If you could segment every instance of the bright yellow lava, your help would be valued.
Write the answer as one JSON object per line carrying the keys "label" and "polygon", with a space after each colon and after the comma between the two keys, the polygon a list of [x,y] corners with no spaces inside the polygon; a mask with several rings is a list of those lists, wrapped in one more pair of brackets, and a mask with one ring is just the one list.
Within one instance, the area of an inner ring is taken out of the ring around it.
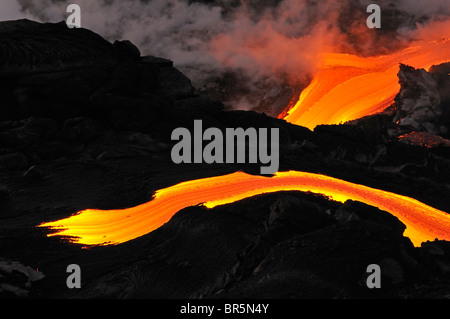
{"label": "bright yellow lava", "polygon": [[187,207],[202,204],[209,208],[231,203],[260,194],[282,191],[298,191],[318,193],[329,196],[338,201],[344,202],[349,199],[362,202],[388,212],[395,216],[407,226],[406,230],[404,235],[410,238],[414,245],[419,246],[423,242],[436,239],[445,240],[450,240],[450,215],[411,198],[393,193],[368,187],[323,175],[296,171],[278,172],[274,177],[255,176],[240,172],[228,175],[188,181],[157,191],[154,197],[150,202],[128,209],[107,211],[88,209],[66,219],[42,224],[38,227],[49,227],[58,231],[48,236],[66,236],[73,237],[73,242],[85,245],[97,245],[120,244],[152,232],[165,224],[180,210]]}
{"label": "bright yellow lava", "polygon": [[399,63],[419,68],[429,69],[433,65],[450,61],[450,40],[441,40],[413,46],[401,51],[387,55],[371,57],[361,57],[349,54],[328,53],[323,55],[321,66],[308,87],[304,90],[295,106],[279,115],[288,122],[306,127],[312,130],[318,125],[325,124],[337,124],[381,112],[391,105],[400,89],[398,77]]}

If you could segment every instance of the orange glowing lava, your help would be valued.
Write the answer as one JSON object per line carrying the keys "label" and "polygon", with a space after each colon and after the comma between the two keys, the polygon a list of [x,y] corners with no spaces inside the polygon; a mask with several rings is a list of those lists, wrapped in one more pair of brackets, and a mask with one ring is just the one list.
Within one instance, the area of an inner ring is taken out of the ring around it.
{"label": "orange glowing lava", "polygon": [[188,181],[157,191],[153,199],[149,202],[129,209],[104,211],[88,209],[66,219],[42,224],[38,227],[49,227],[58,231],[48,236],[67,236],[74,237],[73,242],[88,245],[120,244],[151,232],[167,223],[177,212],[186,207],[201,204],[209,208],[230,203],[260,194],[282,191],[307,191],[324,194],[331,197],[337,201],[344,202],[349,199],[363,202],[389,212],[403,222],[407,227],[404,235],[410,238],[414,245],[418,246],[423,242],[437,238],[443,240],[450,240],[450,215],[411,198],[393,193],[364,186],[322,175],[295,171],[277,173],[274,177],[254,176],[239,172],[228,175]]}
{"label": "orange glowing lava", "polygon": [[419,45],[413,45],[406,49],[392,54],[372,57],[359,57],[355,55],[334,53],[324,54],[318,72],[309,85],[302,93],[296,105],[289,110],[283,112],[280,116],[290,123],[307,127],[312,130],[319,124],[339,124],[383,111],[392,104],[400,88],[397,75],[399,70],[399,63],[428,70],[431,66],[450,61],[450,40],[441,40]]}

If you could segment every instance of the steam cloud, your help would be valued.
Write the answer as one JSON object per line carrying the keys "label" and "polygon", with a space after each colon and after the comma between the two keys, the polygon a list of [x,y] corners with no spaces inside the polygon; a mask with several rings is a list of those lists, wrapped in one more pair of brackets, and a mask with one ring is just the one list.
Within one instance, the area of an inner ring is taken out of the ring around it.
{"label": "steam cloud", "polygon": [[[449,35],[444,33],[442,24],[449,25],[450,7],[447,0],[380,0],[230,0],[135,0],[131,1],[109,0],[39,0],[8,0],[10,14],[2,1],[0,8],[3,13],[0,17],[4,20],[8,14],[15,15],[20,7],[25,17],[47,22],[58,22],[67,18],[66,8],[69,3],[76,3],[82,7],[82,26],[98,33],[110,40],[127,39],[136,44],[144,54],[169,58],[191,79],[197,88],[208,90],[214,85],[213,89],[222,94],[221,99],[237,108],[253,108],[264,95],[277,94],[271,89],[286,86],[300,87],[307,84],[308,79],[315,69],[319,53],[327,51],[355,53],[363,55],[377,54],[398,49],[411,41],[426,37],[438,38]],[[382,7],[382,30],[369,30],[366,25],[367,16],[366,9],[368,4],[376,2]]]}

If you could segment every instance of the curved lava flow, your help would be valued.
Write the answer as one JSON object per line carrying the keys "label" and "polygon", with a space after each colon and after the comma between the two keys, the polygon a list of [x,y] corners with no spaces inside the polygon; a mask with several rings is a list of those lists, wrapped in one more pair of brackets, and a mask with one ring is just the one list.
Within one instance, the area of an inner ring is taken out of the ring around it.
{"label": "curved lava flow", "polygon": [[306,89],[302,93],[297,103],[291,108],[278,116],[290,123],[307,127],[312,130],[318,125],[325,124],[336,124],[353,120],[384,111],[394,100],[400,89],[398,77],[399,63],[407,64],[416,68],[428,69],[433,65],[439,64],[450,61],[450,40],[433,41],[423,44],[412,45],[406,49],[391,54],[371,57],[361,57],[349,54],[333,53],[324,54],[322,60],[320,69]]}
{"label": "curved lava flow", "polygon": [[157,191],[154,197],[150,202],[129,209],[107,211],[88,209],[66,219],[42,224],[38,227],[49,227],[58,231],[47,236],[67,236],[72,237],[72,241],[85,245],[96,245],[119,244],[147,234],[167,223],[177,212],[186,207],[201,204],[209,208],[230,203],[260,194],[282,191],[298,191],[320,193],[329,196],[334,200],[344,202],[349,199],[366,203],[388,212],[395,216],[407,226],[404,235],[410,238],[415,246],[419,246],[423,242],[436,239],[445,240],[450,240],[450,214],[436,209],[414,199],[393,193],[353,183],[323,175],[296,171],[280,172],[271,177],[255,176],[240,172],[227,175],[188,181]]}

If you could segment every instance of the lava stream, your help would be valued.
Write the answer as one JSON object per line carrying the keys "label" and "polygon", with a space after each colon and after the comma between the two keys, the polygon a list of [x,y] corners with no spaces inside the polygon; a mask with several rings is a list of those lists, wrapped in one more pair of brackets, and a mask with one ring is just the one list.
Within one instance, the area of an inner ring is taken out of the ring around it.
{"label": "lava stream", "polygon": [[42,224],[38,227],[48,227],[56,230],[51,236],[67,236],[72,237],[72,241],[85,245],[97,245],[120,244],[152,232],[165,224],[181,209],[191,206],[201,204],[209,208],[231,203],[260,194],[282,191],[298,191],[318,193],[326,195],[337,201],[344,202],[349,199],[366,203],[388,212],[395,216],[407,226],[406,230],[404,235],[410,238],[414,245],[418,246],[423,242],[436,239],[445,240],[450,240],[450,215],[411,198],[393,193],[368,187],[323,175],[294,171],[276,173],[273,177],[254,176],[239,172],[228,175],[188,181],[157,191],[154,197],[150,202],[128,209],[107,211],[88,209],[66,219]]}
{"label": "lava stream", "polygon": [[371,57],[359,57],[355,55],[335,53],[324,54],[319,70],[309,85],[302,93],[297,103],[290,109],[283,112],[280,117],[293,124],[304,126],[313,130],[317,125],[326,124],[337,124],[381,112],[391,105],[400,89],[397,75],[399,70],[399,63],[428,70],[431,66],[450,61],[450,40],[441,40],[427,43],[414,45],[401,51],[387,55]]}

